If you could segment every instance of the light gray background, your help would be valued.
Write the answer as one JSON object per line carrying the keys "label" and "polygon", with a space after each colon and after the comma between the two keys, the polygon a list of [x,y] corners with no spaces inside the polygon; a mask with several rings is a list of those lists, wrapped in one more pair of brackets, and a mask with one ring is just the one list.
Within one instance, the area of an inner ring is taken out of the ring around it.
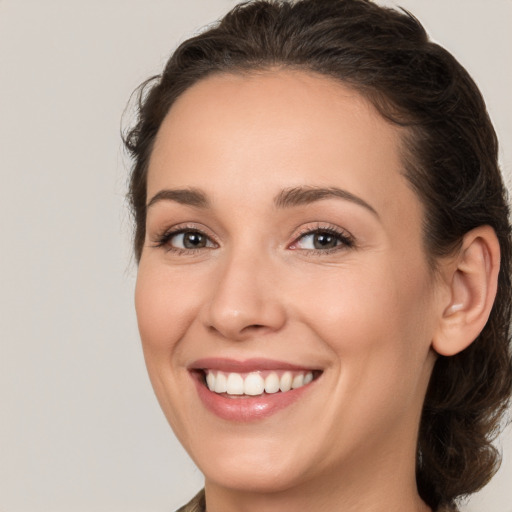
{"label": "light gray background", "polygon": [[[160,70],[174,45],[236,4],[231,0],[0,0],[0,334],[0,512],[172,511],[201,487],[201,476],[174,439],[155,400],[146,375],[136,327],[132,296],[136,269],[130,259],[130,223],[124,199],[127,172],[119,137],[120,119],[131,91],[144,79]],[[512,2],[508,0],[404,0],[399,3],[421,18],[433,37],[453,52],[477,80],[486,98],[502,143],[501,160],[511,183],[512,157],[512,63]],[[498,442],[505,448],[503,467],[490,485],[467,505],[466,511],[512,512],[512,434],[510,430]]]}

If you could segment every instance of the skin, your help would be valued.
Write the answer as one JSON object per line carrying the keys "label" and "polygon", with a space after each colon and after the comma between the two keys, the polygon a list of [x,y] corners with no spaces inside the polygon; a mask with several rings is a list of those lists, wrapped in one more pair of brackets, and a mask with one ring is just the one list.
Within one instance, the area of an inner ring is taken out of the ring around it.
{"label": "skin", "polygon": [[[223,75],[207,78],[187,90],[172,107],[160,129],[151,158],[148,177],[148,201],[164,189],[200,188],[211,204],[205,208],[166,199],[156,200],[148,207],[146,240],[141,257],[136,290],[136,308],[147,368],[157,397],[173,430],[205,476],[208,512],[253,511],[430,511],[418,496],[415,481],[415,451],[422,404],[435,359],[432,342],[439,331],[449,294],[443,280],[437,279],[428,265],[422,238],[423,207],[404,177],[400,156],[400,129],[386,122],[361,95],[330,79],[300,72],[278,70],[248,75]],[[193,361],[207,356],[241,360],[263,357],[323,370],[321,375],[297,402],[268,418],[241,424],[219,418],[202,406],[188,368]],[[364,201],[370,208],[346,198],[334,197],[285,208],[276,207],[273,200],[283,189],[302,187],[337,187]],[[303,232],[332,226],[350,235],[353,245],[338,244],[335,251],[311,250],[311,240]],[[174,226],[203,231],[210,244],[194,252],[183,248],[178,236],[157,247],[160,236]]]}

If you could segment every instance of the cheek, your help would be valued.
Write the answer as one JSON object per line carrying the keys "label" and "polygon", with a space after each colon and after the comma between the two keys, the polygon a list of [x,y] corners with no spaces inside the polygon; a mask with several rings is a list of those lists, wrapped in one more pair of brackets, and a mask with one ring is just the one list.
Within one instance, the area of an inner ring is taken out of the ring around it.
{"label": "cheek", "polygon": [[419,266],[406,273],[403,267],[393,265],[381,266],[378,270],[375,265],[352,269],[338,269],[331,271],[329,280],[313,279],[309,282],[302,280],[302,284],[309,294],[296,290],[294,295],[301,304],[298,308],[304,322],[310,325],[336,356],[338,363],[344,371],[370,375],[372,379],[378,375],[387,381],[408,379],[407,374],[419,371],[428,351],[432,334],[429,278],[423,267]]}
{"label": "cheek", "polygon": [[322,292],[316,290],[315,300],[309,301],[306,308],[307,320],[321,340],[329,346],[335,362],[332,374],[335,381],[330,413],[335,425],[340,415],[352,418],[347,424],[346,434],[356,436],[358,432],[364,431],[368,434],[367,438],[379,439],[382,431],[396,431],[397,425],[414,427],[422,404],[431,369],[429,361],[430,329],[424,319],[427,315],[425,296],[429,292],[422,279],[401,281],[397,275],[364,273],[332,282],[332,286]]}
{"label": "cheek", "polygon": [[135,304],[140,335],[145,352],[151,351],[157,353],[167,352],[178,344],[186,330],[197,314],[199,293],[199,284],[197,280],[180,278],[180,276],[169,272],[164,268],[148,265],[141,261],[138,273],[135,294]]}
{"label": "cheek", "polygon": [[142,259],[138,271],[135,293],[135,304],[138,324],[147,371],[157,398],[164,413],[173,429],[184,438],[187,429],[182,422],[182,413],[193,399],[183,389],[182,380],[186,372],[183,368],[180,352],[184,345],[182,341],[191,324],[197,316],[200,283],[185,278],[184,273],[181,278],[164,265],[155,265]]}

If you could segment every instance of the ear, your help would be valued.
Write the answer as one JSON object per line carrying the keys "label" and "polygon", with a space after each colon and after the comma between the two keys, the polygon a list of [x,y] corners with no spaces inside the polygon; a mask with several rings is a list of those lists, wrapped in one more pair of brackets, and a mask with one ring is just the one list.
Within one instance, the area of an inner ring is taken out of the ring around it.
{"label": "ear", "polygon": [[496,296],[498,275],[500,263],[500,247],[494,229],[489,226],[480,226],[467,233],[464,237],[460,249],[455,258],[450,261],[443,270],[444,279],[447,284],[450,292],[443,297],[448,297],[442,305],[442,315],[441,320],[432,342],[433,349],[439,354],[445,356],[452,356],[467,348],[478,336],[484,327],[489,317]]}

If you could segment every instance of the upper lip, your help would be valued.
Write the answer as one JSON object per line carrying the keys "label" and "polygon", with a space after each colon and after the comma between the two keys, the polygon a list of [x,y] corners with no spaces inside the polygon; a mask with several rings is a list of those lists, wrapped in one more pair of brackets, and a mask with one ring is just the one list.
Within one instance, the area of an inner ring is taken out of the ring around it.
{"label": "upper lip", "polygon": [[270,370],[312,371],[318,368],[309,367],[293,364],[286,362],[264,358],[255,358],[247,359],[242,361],[228,358],[203,358],[195,361],[188,366],[188,370],[200,370],[213,369],[225,372],[244,373],[248,373],[256,371]]}

